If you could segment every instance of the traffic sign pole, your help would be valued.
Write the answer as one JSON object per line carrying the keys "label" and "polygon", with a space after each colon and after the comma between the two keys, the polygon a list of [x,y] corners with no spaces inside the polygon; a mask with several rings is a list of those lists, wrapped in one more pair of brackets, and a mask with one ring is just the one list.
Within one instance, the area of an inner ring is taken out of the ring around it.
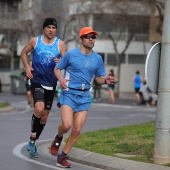
{"label": "traffic sign pole", "polygon": [[170,12],[169,14],[170,8],[170,0],[165,0],[165,10],[164,17],[163,30],[161,50],[160,65],[159,75],[158,92],[158,97],[157,112],[155,130],[155,135],[154,156],[154,163],[159,164],[163,164],[170,163]]}

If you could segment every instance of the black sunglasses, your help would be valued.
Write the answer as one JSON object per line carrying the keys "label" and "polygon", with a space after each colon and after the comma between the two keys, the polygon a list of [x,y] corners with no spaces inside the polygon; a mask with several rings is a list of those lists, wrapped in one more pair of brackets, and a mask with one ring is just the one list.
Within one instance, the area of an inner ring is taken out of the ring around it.
{"label": "black sunglasses", "polygon": [[87,35],[89,34],[81,36],[86,39],[88,39],[93,38],[91,39],[96,39],[96,36],[94,35]]}

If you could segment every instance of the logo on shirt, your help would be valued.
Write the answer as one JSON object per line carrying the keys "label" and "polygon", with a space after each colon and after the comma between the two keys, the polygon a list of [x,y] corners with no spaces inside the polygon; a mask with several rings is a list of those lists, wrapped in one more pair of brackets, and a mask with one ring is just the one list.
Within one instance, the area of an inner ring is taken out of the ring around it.
{"label": "logo on shirt", "polygon": [[45,64],[48,66],[51,62],[51,60],[52,62],[55,56],[51,51],[47,50],[42,50],[37,53],[39,57],[39,60],[42,65]]}
{"label": "logo on shirt", "polygon": [[41,64],[47,64],[47,67],[50,62],[51,64],[51,60],[54,58],[50,56],[46,56],[46,58],[44,58],[41,62]]}
{"label": "logo on shirt", "polygon": [[85,60],[84,63],[84,67],[89,67],[90,63],[88,60]]}

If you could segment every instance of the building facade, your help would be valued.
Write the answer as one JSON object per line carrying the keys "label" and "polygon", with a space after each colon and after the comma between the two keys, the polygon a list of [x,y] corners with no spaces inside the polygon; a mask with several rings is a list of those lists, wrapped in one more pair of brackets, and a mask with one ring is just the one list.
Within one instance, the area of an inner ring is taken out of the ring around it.
{"label": "building facade", "polygon": [[[73,35],[77,33],[80,28],[84,26],[90,26],[94,28],[99,34],[97,37],[94,49],[97,52],[102,56],[105,65],[106,71],[108,74],[110,69],[114,69],[114,70],[117,75],[119,74],[119,92],[134,92],[132,77],[138,69],[144,78],[145,63],[147,54],[153,43],[149,41],[149,35],[151,10],[151,3],[147,1],[123,1],[109,0],[105,1],[99,0],[91,0],[85,1],[70,0],[69,11],[70,20],[72,20],[71,27],[73,31],[72,31],[68,37],[72,37]],[[74,37],[77,39],[69,42],[67,46],[69,50],[77,46],[77,41],[78,37]],[[120,64],[120,68],[118,68],[119,62]],[[119,59],[120,57],[122,57],[120,62]],[[106,85],[103,87],[107,87]]]}
{"label": "building facade", "polygon": [[20,23],[18,17],[18,9],[21,3],[21,0],[0,0],[0,78],[2,85],[2,91],[5,90],[9,90],[10,88],[10,75],[11,71],[19,67],[18,62],[19,64],[19,59],[16,55],[17,41],[19,36],[20,30]]}
{"label": "building facade", "polygon": [[[114,69],[115,74],[119,74],[119,88],[120,92],[134,92],[132,78],[136,71],[139,70],[142,76],[145,76],[144,70],[146,57],[149,50],[153,44],[154,32],[149,30],[151,29],[155,23],[155,16],[156,16],[159,24],[159,16],[155,8],[155,3],[157,2],[145,0],[140,1],[120,0],[122,1],[114,0],[108,0],[104,1],[100,0],[49,0],[47,4],[46,0],[22,0],[18,7],[19,15],[19,21],[21,22],[20,35],[17,41],[17,55],[19,56],[22,48],[29,39],[42,33],[42,22],[47,17],[53,17],[57,19],[58,23],[58,36],[66,42],[67,50],[69,50],[79,46],[78,38],[78,33],[82,26],[92,26],[99,34],[96,40],[94,50],[102,56],[106,69],[106,73],[108,73],[110,69]],[[22,68],[23,66],[21,62],[19,62],[19,67]],[[152,39],[151,36],[151,31],[152,33]],[[102,87],[106,87],[106,85]]]}

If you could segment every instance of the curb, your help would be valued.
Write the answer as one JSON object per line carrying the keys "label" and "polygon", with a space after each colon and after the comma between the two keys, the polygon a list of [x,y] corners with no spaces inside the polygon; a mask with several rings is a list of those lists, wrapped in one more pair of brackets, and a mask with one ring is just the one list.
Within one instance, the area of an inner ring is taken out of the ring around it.
{"label": "curb", "polygon": [[[73,147],[68,156],[68,160],[75,162],[80,163],[102,169],[109,170],[152,170],[169,170],[169,167],[164,166],[160,165],[146,163],[135,161],[109,156],[104,155],[76,148]],[[40,144],[38,147],[38,151],[40,155],[44,155],[43,156],[53,160],[56,161],[57,156],[52,156],[49,152],[49,148],[51,144],[52,143],[47,142],[47,143]],[[63,148],[65,143],[63,142],[62,141],[60,151]]]}
{"label": "curb", "polygon": [[16,109],[13,108],[15,107],[12,107],[11,105],[6,107],[0,108],[0,113],[6,112],[10,112]]}

